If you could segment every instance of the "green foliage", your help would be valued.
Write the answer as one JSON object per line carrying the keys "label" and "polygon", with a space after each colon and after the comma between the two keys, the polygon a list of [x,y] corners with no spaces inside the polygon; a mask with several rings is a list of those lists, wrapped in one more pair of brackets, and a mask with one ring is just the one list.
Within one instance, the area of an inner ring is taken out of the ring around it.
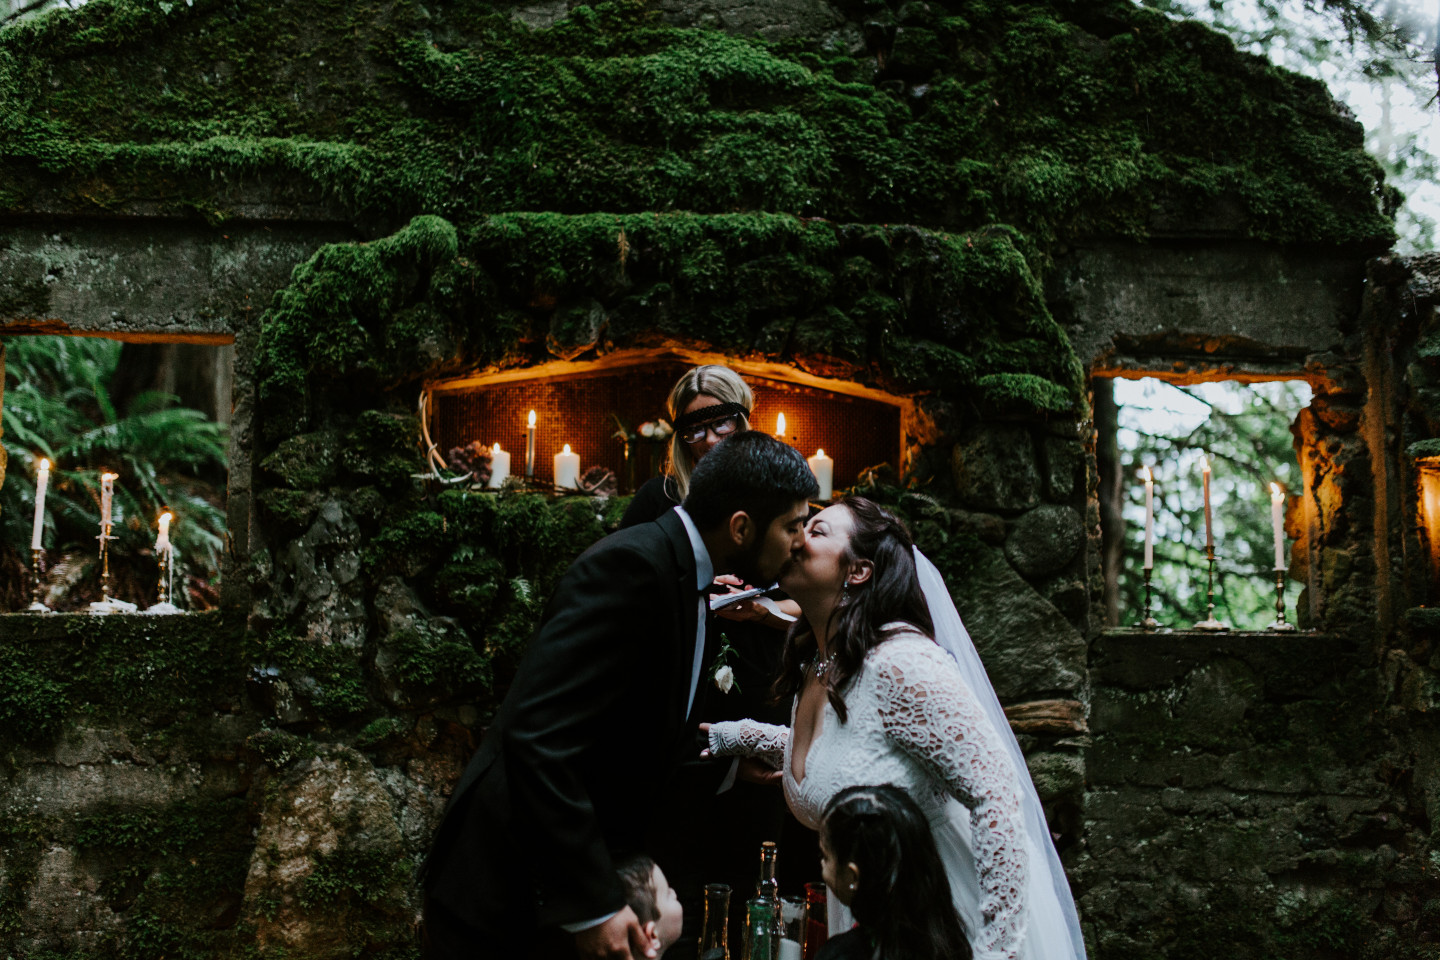
{"label": "green foliage", "polygon": [[458,688],[478,684],[488,685],[491,678],[488,660],[478,655],[465,635],[423,623],[416,623],[391,638],[390,642],[396,655],[395,674],[402,682],[424,686],[442,682],[451,687]]}
{"label": "green foliage", "polygon": [[219,496],[206,478],[226,467],[227,430],[198,411],[176,407],[176,398],[156,393],[139,394],[122,413],[111,402],[109,388],[120,355],[121,343],[97,338],[18,337],[7,340],[5,358],[6,385],[3,407],[4,442],[9,464],[0,497],[0,543],[12,555],[28,562],[39,458],[51,460],[44,540],[53,557],[69,552],[94,553],[100,513],[99,475],[104,469],[117,473],[112,510],[115,557],[135,557],[152,549],[157,515],[166,507],[176,516],[171,533],[181,574],[207,582],[216,578],[226,523]]}
{"label": "green foliage", "polygon": [[247,738],[246,745],[257,753],[271,768],[280,769],[297,760],[313,758],[318,755],[317,745],[307,737],[301,736],[282,729],[265,728]]}
{"label": "green foliage", "polygon": [[[1143,609],[1142,567],[1144,530],[1144,485],[1137,471],[1146,462],[1155,470],[1155,566],[1153,584],[1162,621],[1179,625],[1204,619],[1206,598],[1205,530],[1200,455],[1208,454],[1212,467],[1213,514],[1216,532],[1216,615],[1238,629],[1259,629],[1274,620],[1274,562],[1269,482],[1280,481],[1289,496],[1299,496],[1301,476],[1289,427],[1310,398],[1307,385],[1291,383],[1209,385],[1208,389],[1176,388],[1150,381],[1157,408],[1170,390],[1183,389],[1207,410],[1194,429],[1183,429],[1180,418],[1143,407],[1121,407],[1122,490],[1126,499],[1125,556],[1119,583],[1122,612]],[[1291,583],[1287,591],[1287,619],[1294,624],[1298,589]]]}

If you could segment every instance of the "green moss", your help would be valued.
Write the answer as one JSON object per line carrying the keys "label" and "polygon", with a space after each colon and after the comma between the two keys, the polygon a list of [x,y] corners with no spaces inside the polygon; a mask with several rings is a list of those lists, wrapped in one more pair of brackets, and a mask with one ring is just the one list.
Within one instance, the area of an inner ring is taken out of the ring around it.
{"label": "green moss", "polygon": [[301,884],[298,898],[303,906],[313,908],[323,906],[332,910],[350,901],[374,907],[386,899],[396,885],[408,880],[413,866],[405,861],[396,861],[394,851],[382,848],[361,848],[342,846],[333,853],[317,857],[311,873]]}
{"label": "green moss", "polygon": [[346,435],[343,445],[342,461],[346,470],[359,479],[386,490],[406,489],[410,486],[411,476],[425,469],[419,447],[419,425],[415,417],[389,414],[376,410],[367,410],[360,413],[356,427]]}
{"label": "green moss", "polygon": [[394,671],[397,677],[403,683],[425,686],[442,683],[453,690],[479,685],[488,686],[492,677],[488,659],[478,654],[464,635],[423,623],[415,623],[388,640],[395,653]]}
{"label": "green moss", "polygon": [[1413,460],[1419,460],[1440,457],[1440,438],[1431,438],[1412,443],[1407,446],[1405,452],[1406,456]]}
{"label": "green moss", "polygon": [[411,721],[397,717],[381,717],[370,722],[357,734],[355,742],[357,747],[368,750],[377,748],[403,739],[410,734],[413,725]]}
{"label": "green moss", "polygon": [[259,731],[246,739],[246,745],[253,750],[268,764],[273,768],[280,769],[298,760],[309,759],[318,755],[318,746],[307,737],[297,735],[285,730],[267,728]]}
{"label": "green moss", "polygon": [[289,629],[281,627],[262,635],[248,634],[245,641],[246,657],[253,664],[278,667],[282,678],[325,719],[341,720],[365,711],[372,705],[365,677],[359,661],[359,652],[333,643],[301,637]]}
{"label": "green moss", "polygon": [[[337,477],[341,452],[338,437],[329,430],[286,437],[261,463],[262,469],[290,487],[299,490],[312,490],[330,485]],[[277,502],[283,507],[287,503]]]}

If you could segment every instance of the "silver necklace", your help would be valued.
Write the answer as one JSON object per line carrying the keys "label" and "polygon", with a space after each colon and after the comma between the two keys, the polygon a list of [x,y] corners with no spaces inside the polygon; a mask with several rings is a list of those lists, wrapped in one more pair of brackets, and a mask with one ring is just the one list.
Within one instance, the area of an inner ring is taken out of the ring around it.
{"label": "silver necklace", "polygon": [[812,675],[818,678],[822,677],[834,663],[837,654],[833,651],[822,659],[817,651],[812,661]]}

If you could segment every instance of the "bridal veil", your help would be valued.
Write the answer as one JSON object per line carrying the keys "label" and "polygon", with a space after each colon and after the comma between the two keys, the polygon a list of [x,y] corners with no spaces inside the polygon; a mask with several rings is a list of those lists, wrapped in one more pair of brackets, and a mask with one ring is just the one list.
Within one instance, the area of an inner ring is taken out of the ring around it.
{"label": "bridal veil", "polygon": [[1031,873],[1027,938],[1031,941],[1022,955],[1037,960],[1085,960],[1086,955],[1073,896],[1049,830],[1045,816],[1022,753],[974,645],[959,616],[948,589],[936,566],[916,547],[914,553],[919,578],[934,625],[936,642],[952,656],[1010,755],[1021,782],[1021,797]]}

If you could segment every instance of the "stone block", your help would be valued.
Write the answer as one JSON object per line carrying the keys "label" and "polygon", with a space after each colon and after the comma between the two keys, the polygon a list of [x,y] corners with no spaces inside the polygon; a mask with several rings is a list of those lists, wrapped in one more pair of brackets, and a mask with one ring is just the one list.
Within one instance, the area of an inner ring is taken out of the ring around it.
{"label": "stone block", "polygon": [[1026,756],[1026,762],[1038,795],[1042,801],[1048,802],[1061,797],[1077,797],[1083,792],[1085,784],[1085,765],[1083,757],[1075,754],[1047,752]]}
{"label": "stone block", "polygon": [[983,546],[967,582],[950,584],[958,609],[976,645],[1001,703],[1032,699],[1034,695],[1078,690],[1084,684],[1086,641],[1063,616],[1016,573],[995,550]]}
{"label": "stone block", "polygon": [[1005,554],[1010,563],[1024,576],[1033,578],[1046,576],[1057,572],[1065,567],[1073,560],[1085,541],[1085,532],[1079,514],[1068,507],[1052,504],[1044,504],[1027,512],[1014,522],[1005,543]]}
{"label": "stone block", "polygon": [[255,930],[255,943],[262,953],[284,953],[319,960],[355,956],[377,929],[389,925],[396,934],[414,919],[405,891],[412,870],[387,792],[367,758],[348,747],[327,746],[321,755],[294,763],[269,784],[245,887],[242,916]]}
{"label": "stone block", "polygon": [[958,496],[964,505],[987,511],[1018,512],[1037,505],[1040,500],[1041,480],[1030,431],[1026,427],[999,425],[985,428],[955,446],[952,455],[952,471]]}
{"label": "stone block", "polygon": [[1068,503],[1075,497],[1077,484],[1083,475],[1085,461],[1083,447],[1077,439],[1046,436],[1041,443],[1041,460],[1046,498],[1058,503]]}

